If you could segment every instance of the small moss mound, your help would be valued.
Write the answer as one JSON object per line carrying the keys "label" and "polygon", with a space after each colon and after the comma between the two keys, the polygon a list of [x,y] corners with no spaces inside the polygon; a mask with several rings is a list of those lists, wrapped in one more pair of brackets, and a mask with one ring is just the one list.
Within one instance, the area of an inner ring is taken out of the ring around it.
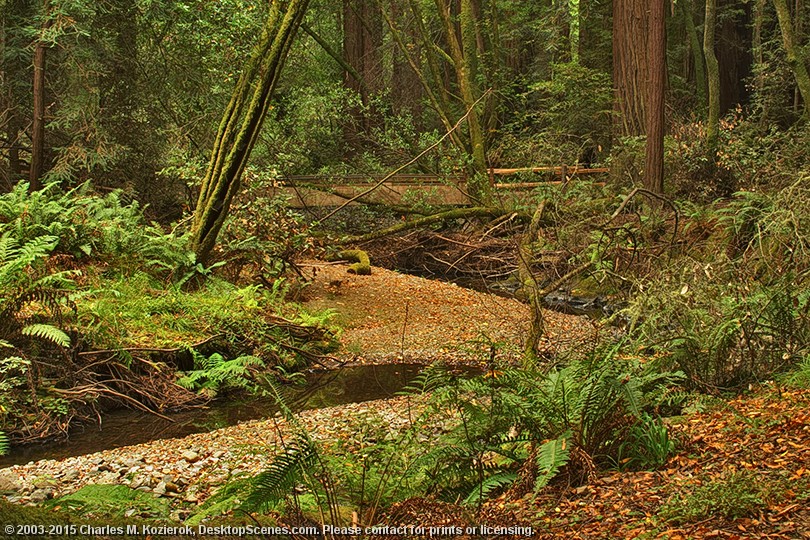
{"label": "small moss mound", "polygon": [[355,263],[350,265],[347,271],[350,273],[360,275],[371,275],[371,269],[369,256],[365,251],[357,249],[352,250],[346,250],[339,252],[337,256],[332,258],[332,260],[341,260]]}

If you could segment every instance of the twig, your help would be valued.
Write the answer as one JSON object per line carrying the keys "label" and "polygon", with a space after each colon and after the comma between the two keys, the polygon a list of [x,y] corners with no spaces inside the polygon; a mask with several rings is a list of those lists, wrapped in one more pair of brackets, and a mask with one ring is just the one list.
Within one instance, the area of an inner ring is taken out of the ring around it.
{"label": "twig", "polygon": [[227,334],[221,333],[210,337],[200,342],[193,344],[188,347],[183,347],[167,349],[142,347],[132,347],[112,349],[107,349],[87,351],[77,353],[77,356],[89,356],[101,354],[112,354],[124,352],[146,352],[172,354],[187,350],[189,348],[197,348],[205,345],[215,340],[225,336]]}

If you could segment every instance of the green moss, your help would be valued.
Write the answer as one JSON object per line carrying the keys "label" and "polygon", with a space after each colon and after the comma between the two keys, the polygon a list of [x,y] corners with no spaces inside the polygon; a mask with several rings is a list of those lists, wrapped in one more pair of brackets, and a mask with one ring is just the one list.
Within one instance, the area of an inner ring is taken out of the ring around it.
{"label": "green moss", "polygon": [[350,265],[347,272],[359,275],[371,275],[371,269],[369,255],[363,250],[356,249],[354,250],[346,250],[342,251],[337,255],[336,260],[343,260],[355,263]]}

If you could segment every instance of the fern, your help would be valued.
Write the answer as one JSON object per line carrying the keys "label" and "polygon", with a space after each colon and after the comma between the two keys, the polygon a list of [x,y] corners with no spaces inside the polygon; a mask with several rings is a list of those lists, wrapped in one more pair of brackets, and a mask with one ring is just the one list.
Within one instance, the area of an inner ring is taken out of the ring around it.
{"label": "fern", "polygon": [[538,468],[538,474],[535,484],[535,491],[537,492],[546,486],[558,473],[561,468],[567,464],[570,458],[570,454],[569,435],[552,440],[542,445],[538,451],[536,461]]}
{"label": "fern", "polygon": [[252,380],[256,369],[264,367],[264,363],[259,357],[245,355],[227,361],[219,352],[206,357],[195,350],[191,350],[196,369],[185,373],[177,380],[177,384],[187,389],[195,391],[205,391],[213,393],[236,388],[244,389],[253,392],[258,392],[259,388]]}
{"label": "fern", "polygon": [[70,338],[65,332],[49,324],[32,324],[25,327],[21,330],[21,334],[35,337],[49,341],[65,348],[70,347]]}
{"label": "fern", "polygon": [[2,431],[0,431],[0,456],[8,453],[10,447],[8,438],[6,434]]}
{"label": "fern", "polygon": [[269,467],[255,478],[252,483],[252,489],[242,507],[245,511],[256,511],[273,507],[290,495],[295,487],[304,481],[307,474],[316,465],[318,453],[311,440],[306,437],[297,437],[292,443],[288,443],[285,451],[277,455]]}
{"label": "fern", "polygon": [[507,471],[496,474],[489,477],[484,480],[472,490],[462,503],[465,505],[475,505],[480,503],[487,498],[494,492],[498,491],[511,485],[518,477],[516,472]]}

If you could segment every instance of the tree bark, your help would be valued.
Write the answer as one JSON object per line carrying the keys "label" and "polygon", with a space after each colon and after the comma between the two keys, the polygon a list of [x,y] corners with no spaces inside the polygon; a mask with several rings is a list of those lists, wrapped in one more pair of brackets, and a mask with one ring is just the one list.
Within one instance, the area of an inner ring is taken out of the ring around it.
{"label": "tree bark", "polygon": [[436,5],[442,20],[462,102],[466,110],[470,112],[467,121],[469,142],[472,164],[467,186],[471,196],[477,199],[484,205],[490,205],[493,199],[493,188],[490,183],[487,173],[485,142],[479,113],[475,109],[479,95],[474,76],[477,65],[475,59],[478,53],[476,42],[477,24],[471,0],[461,0],[459,13],[461,40],[457,38],[451,15],[450,4],[444,0],[436,0]]}
{"label": "tree bark", "polygon": [[310,0],[290,0],[286,5],[286,10],[282,11],[279,0],[273,3],[258,44],[253,50],[250,58],[235,87],[220,124],[207,171],[202,183],[192,226],[190,243],[199,263],[205,264],[215,244],[220,230],[227,216],[231,202],[239,189],[241,177],[257,138],[267,111],[290,47],[308,6]]}
{"label": "tree bark", "polygon": [[[45,132],[45,116],[46,112],[45,99],[45,81],[47,45],[42,40],[38,40],[35,46],[33,65],[33,111],[31,160],[29,172],[29,192],[42,190],[42,176],[44,172]],[[47,16],[42,29],[43,34],[50,27],[51,21],[48,15],[48,4],[46,0],[43,13]]]}
{"label": "tree bark", "polygon": [[614,0],[613,7],[613,80],[615,97],[614,106],[616,112],[614,130],[616,136],[636,136],[644,134],[646,124],[645,105],[647,81],[647,47],[638,45],[646,43],[647,29],[647,10],[649,6],[647,0]]}
{"label": "tree bark", "polygon": [[717,9],[717,0],[706,0],[705,6],[704,33],[703,47],[706,64],[708,92],[708,110],[706,132],[706,145],[710,167],[713,167],[716,160],[719,132],[720,98],[720,79],[718,63],[715,51],[715,32]]}
{"label": "tree bark", "polygon": [[[423,90],[419,78],[419,73],[411,67],[408,56],[399,46],[393,50],[391,92],[392,108],[397,115],[406,112],[411,113],[414,125],[418,129],[421,125]],[[402,30],[409,39],[413,59],[420,59],[422,55],[415,22],[407,16],[403,0],[391,0],[391,20],[400,21]]]}
{"label": "tree bark", "polygon": [[579,64],[580,32],[580,15],[581,11],[580,6],[580,0],[569,0],[569,14],[570,18],[569,23],[569,38],[571,62],[575,64]]}
{"label": "tree bark", "polygon": [[783,44],[786,54],[788,64],[793,72],[799,91],[804,102],[804,115],[805,119],[810,120],[810,75],[807,68],[805,59],[796,43],[791,15],[785,0],[773,0],[773,4],[776,9],[783,40]]}
{"label": "tree bark", "polygon": [[345,63],[351,66],[359,77],[355,77],[349,70],[344,70],[344,87],[356,93],[360,98],[360,105],[350,108],[349,117],[344,125],[344,137],[347,157],[352,155],[361,147],[363,138],[367,139],[372,129],[379,125],[378,115],[370,110],[373,96],[381,89],[382,69],[381,51],[382,43],[382,20],[379,6],[376,2],[363,0],[343,0],[343,50]]}
{"label": "tree bark", "polygon": [[647,44],[647,55],[649,66],[649,72],[647,89],[648,97],[646,110],[647,118],[646,160],[644,182],[646,188],[655,193],[663,193],[664,161],[664,114],[666,74],[666,33],[665,18],[666,0],[650,0],[649,28]]}
{"label": "tree bark", "polygon": [[693,7],[692,0],[680,1],[680,4],[685,23],[694,65],[696,90],[698,105],[700,111],[705,111],[707,104],[706,71],[702,46],[698,34],[694,19]]}

